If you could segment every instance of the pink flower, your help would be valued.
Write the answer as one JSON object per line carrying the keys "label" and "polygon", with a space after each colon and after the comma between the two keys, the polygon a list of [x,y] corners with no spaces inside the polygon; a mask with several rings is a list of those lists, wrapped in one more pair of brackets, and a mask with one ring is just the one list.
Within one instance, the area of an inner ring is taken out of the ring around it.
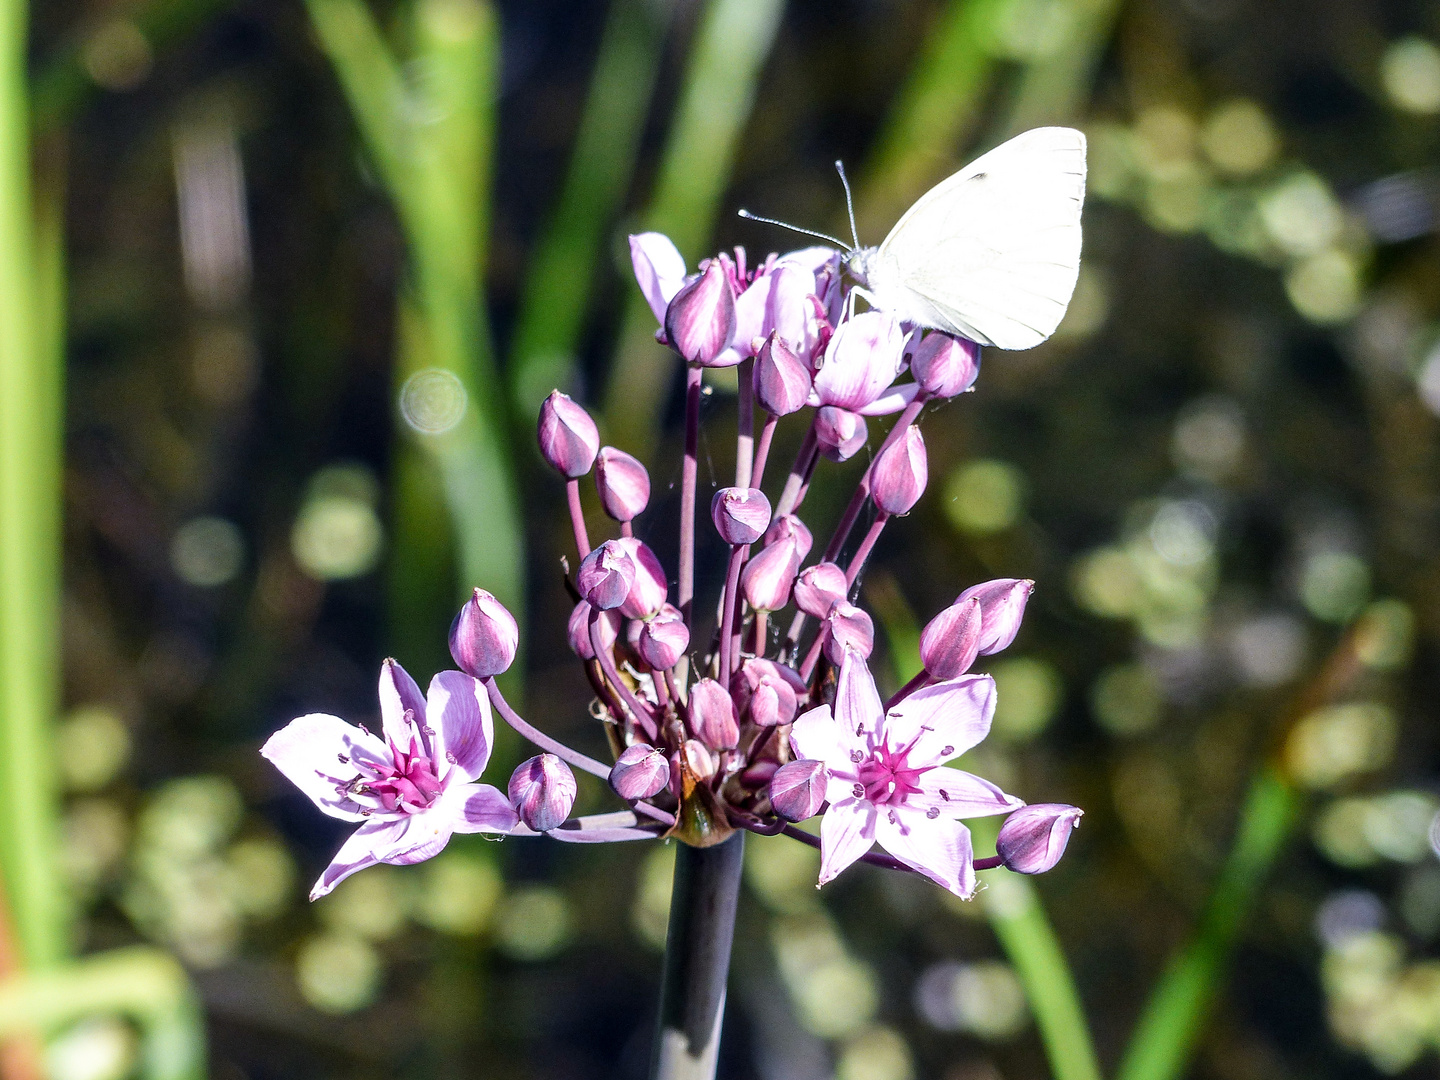
{"label": "pink flower", "polygon": [[824,361],[815,375],[810,404],[814,406],[834,406],[848,411],[874,416],[899,411],[919,389],[912,383],[889,394],[885,392],[903,368],[906,337],[896,319],[884,311],[866,311],[839,325],[825,350]]}
{"label": "pink flower", "polygon": [[944,765],[985,739],[995,710],[994,681],[986,675],[966,676],[922,688],[886,713],[865,662],[852,654],[842,664],[834,705],[811,710],[794,721],[790,744],[798,758],[823,762],[829,774],[825,795],[830,805],[821,824],[822,859],[819,882],[823,885],[865,854],[876,840],[894,857],[964,899],[974,895],[975,879],[970,834],[960,819],[1010,812],[1024,804],[987,781]]}
{"label": "pink flower", "polygon": [[377,863],[414,864],[439,854],[454,833],[508,833],[519,821],[505,794],[492,786],[475,783],[488,762],[494,740],[489,700],[480,682],[459,671],[444,671],[433,677],[427,698],[398,663],[387,659],[381,668],[379,692],[384,739],[328,714],[308,714],[292,721],[268,740],[260,752],[325,813],[336,818],[360,823],[311,890],[310,899],[318,899],[351,874]]}

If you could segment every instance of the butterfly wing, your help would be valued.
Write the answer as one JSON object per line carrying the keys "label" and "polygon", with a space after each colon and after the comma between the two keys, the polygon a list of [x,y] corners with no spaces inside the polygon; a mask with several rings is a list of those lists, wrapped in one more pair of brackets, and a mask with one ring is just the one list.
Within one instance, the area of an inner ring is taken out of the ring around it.
{"label": "butterfly wing", "polygon": [[1085,136],[1071,128],[1051,127],[1031,130],[995,148],[925,193],[902,217],[870,259],[866,277],[879,306],[893,311],[899,318],[1007,349],[1029,349],[1049,337],[1062,319],[1076,284],[1081,246],[1081,215],[1086,177]]}

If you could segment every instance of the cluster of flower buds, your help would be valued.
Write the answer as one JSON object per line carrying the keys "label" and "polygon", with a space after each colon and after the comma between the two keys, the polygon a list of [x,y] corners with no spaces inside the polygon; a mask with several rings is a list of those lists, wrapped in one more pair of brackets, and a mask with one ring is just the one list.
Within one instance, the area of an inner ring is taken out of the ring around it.
{"label": "cluster of flower buds", "polygon": [[[437,675],[427,702],[396,664],[381,676],[385,742],[332,718],[303,717],[272,739],[265,752],[327,812],[364,822],[317,890],[374,861],[409,862],[440,850],[414,830],[543,833],[562,840],[599,841],[671,836],[699,847],[721,842],[738,829],[785,833],[821,847],[821,884],[860,858],[917,872],[961,896],[973,895],[976,870],[992,865],[1034,874],[1055,866],[1081,811],[1057,804],[1029,805],[950,763],[987,736],[995,706],[995,682],[970,668],[1015,640],[1034,582],[1002,578],[969,588],[925,626],[920,638],[921,672],[886,702],[869,670],[875,623],[856,603],[860,574],[888,521],[915,508],[928,484],[927,451],[918,423],[924,405],[970,390],[980,370],[977,344],[908,325],[882,309],[856,312],[837,251],[812,247],[749,266],[743,248],[708,259],[692,274],[669,239],[650,232],[629,240],[636,279],[657,320],[656,339],[676,352],[689,371],[678,564],[673,575],[635,530],[652,494],[649,473],[637,458],[601,442],[599,427],[582,406],[556,390],[542,404],[537,431],[541,456],[565,481],[576,548],[568,638],[596,695],[592,711],[605,724],[613,761],[601,763],[555,741],[513,712],[495,681],[517,657],[518,622],[490,593],[477,589],[453,621],[449,648],[460,671]],[[702,524],[695,456],[702,369],[737,366],[740,391],[735,483],[713,492],[708,523]],[[854,458],[874,437],[879,444],[828,544],[820,553],[799,513],[818,462]],[[491,707],[542,751],[515,770],[505,793],[476,781],[493,742]],[[730,551],[724,589],[713,609],[697,603],[693,591],[697,530],[704,527]],[[572,766],[604,779],[630,812],[571,819],[578,786]],[[777,423],[808,410],[798,455],[784,475],[767,467]],[[592,547],[578,482],[593,471],[598,504],[619,527]],[[964,819],[1006,814],[994,857],[976,859]],[[819,838],[792,825],[824,813]],[[886,434],[873,435],[868,420],[898,414]]]}

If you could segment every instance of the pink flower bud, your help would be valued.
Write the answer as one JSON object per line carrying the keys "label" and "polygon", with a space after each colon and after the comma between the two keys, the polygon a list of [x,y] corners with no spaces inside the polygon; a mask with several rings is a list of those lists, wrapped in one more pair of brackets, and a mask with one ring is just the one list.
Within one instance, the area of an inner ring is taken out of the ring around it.
{"label": "pink flower bud", "polygon": [[627,548],[616,540],[608,540],[593,550],[583,561],[576,575],[576,587],[582,598],[592,606],[604,610],[619,608],[626,600],[636,580],[637,567]]}
{"label": "pink flower bud", "polygon": [[925,626],[920,637],[920,654],[926,671],[937,680],[951,679],[967,672],[976,659],[983,626],[979,600],[972,599],[954,604],[938,614]]}
{"label": "pink flower bud", "polygon": [[855,652],[861,659],[867,659],[873,650],[874,640],[874,625],[869,615],[861,609],[842,599],[834,602],[826,616],[826,634],[824,648],[825,655],[837,668],[841,665],[847,652]]}
{"label": "pink flower bud", "polygon": [[778,335],[777,331],[772,331],[757,355],[754,376],[755,399],[768,413],[778,416],[788,415],[797,411],[806,404],[811,390],[811,376],[805,364]]}
{"label": "pink flower bud", "polygon": [[629,522],[645,510],[650,497],[650,479],[644,465],[634,457],[613,447],[605,446],[599,451],[595,466],[595,481],[602,505],[607,515],[620,522]]}
{"label": "pink flower bud", "polygon": [[[567,635],[569,644],[573,652],[583,660],[592,660],[596,658],[591,640],[589,626],[591,614],[595,609],[582,600],[574,608],[568,622]],[[608,651],[613,649],[618,638],[621,620],[617,611],[602,611],[598,628],[602,646]]]}
{"label": "pink flower bud", "polygon": [[1076,807],[1062,804],[1036,804],[1023,807],[1010,814],[1001,827],[995,848],[1007,869],[1021,874],[1040,874],[1052,869],[1064,854],[1071,833],[1077,826],[1083,811]]}
{"label": "pink flower bud", "polygon": [[880,311],[868,311],[853,317],[840,325],[826,347],[824,361],[814,379],[814,391],[820,405],[837,406],[845,410],[858,411],[878,400],[902,369],[906,337],[894,315]]}
{"label": "pink flower bud", "polygon": [[477,588],[453,620],[449,637],[450,652],[459,668],[474,678],[482,679],[506,672],[513,662],[518,648],[518,627],[515,619],[490,592]]}
{"label": "pink flower bud", "polygon": [[772,778],[769,791],[772,807],[777,815],[788,821],[797,822],[813,817],[825,802],[828,779],[828,771],[823,761],[806,759],[793,761],[781,767]]}
{"label": "pink flower bud", "polygon": [[[664,322],[665,333],[672,347],[689,363],[705,366],[713,363],[726,349],[733,337],[736,327],[735,299],[720,260],[711,260],[698,278],[681,288],[667,306]],[[735,363],[739,361],[739,354],[734,354]]]}
{"label": "pink flower bud", "polygon": [[799,559],[795,552],[795,540],[791,538],[772,544],[750,559],[741,573],[740,586],[745,600],[753,610],[768,612],[780,610],[789,603],[791,587],[799,567]]}
{"label": "pink flower bud", "polygon": [[793,538],[796,544],[795,555],[801,561],[805,560],[813,545],[813,535],[806,525],[797,517],[792,514],[776,516],[766,531],[763,539],[766,546],[772,545],[786,538]]}
{"label": "pink flower bud", "polygon": [[734,704],[729,694],[716,680],[706,678],[697,682],[690,688],[687,708],[690,731],[712,749],[734,749],[738,745],[739,731]]}
{"label": "pink flower bud", "polygon": [[667,603],[653,618],[642,624],[636,644],[636,650],[645,663],[657,671],[665,671],[674,667],[689,646],[690,635],[683,616],[679,609]]}
{"label": "pink flower bud", "polygon": [[835,602],[846,598],[848,590],[845,572],[834,562],[821,562],[802,571],[795,582],[793,588],[796,605],[804,612],[812,617],[824,619]]}
{"label": "pink flower bud", "polygon": [[911,356],[910,369],[915,382],[931,397],[948,398],[968,390],[978,377],[980,361],[980,346],[972,341],[939,332],[931,332],[920,343]]}
{"label": "pink flower bud", "polygon": [[542,405],[539,418],[538,439],[542,455],[551,466],[568,478],[578,478],[588,472],[594,463],[599,448],[599,432],[593,420],[586,411],[568,396],[555,389]]}
{"label": "pink flower bud", "polygon": [[664,754],[652,746],[642,743],[637,743],[625,749],[618,757],[610,773],[609,782],[612,788],[621,798],[629,800],[650,798],[667,787],[670,780],[670,768]]}
{"label": "pink flower bud", "polygon": [[718,769],[718,762],[715,755],[703,743],[696,739],[689,739],[683,743],[672,770],[672,782],[678,787],[679,782],[677,778],[679,767],[682,762],[698,780],[705,781],[713,777]]}
{"label": "pink flower bud", "polygon": [[844,408],[825,406],[815,411],[814,426],[817,443],[822,454],[828,459],[838,463],[846,461],[864,446],[868,437],[867,425],[863,417]]}
{"label": "pink flower bud", "polygon": [[668,584],[664,568],[652,550],[640,540],[630,537],[612,541],[625,550],[632,560],[635,568],[634,582],[620,611],[625,616],[632,619],[647,619],[657,614],[667,602]]}
{"label": "pink flower bud", "polygon": [[524,761],[514,772],[508,784],[508,794],[510,802],[524,824],[537,832],[545,832],[555,828],[565,821],[573,806],[578,791],[576,780],[568,765],[555,755],[544,753]]}
{"label": "pink flower bud", "polygon": [[771,727],[791,722],[796,715],[800,693],[804,693],[804,684],[793,670],[761,658],[751,658],[744,663],[732,679],[732,695],[739,711],[759,727]]}
{"label": "pink flower bud", "polygon": [[980,605],[982,624],[978,655],[990,655],[1003,650],[1012,643],[1019,630],[1028,599],[1034,587],[1034,582],[1026,579],[998,579],[973,586],[960,594],[957,603],[976,598]]}
{"label": "pink flower bud", "polygon": [[718,490],[712,500],[711,511],[712,521],[723,539],[732,546],[752,544],[762,536],[770,522],[771,508],[769,501],[762,491],[756,488],[729,487]]}
{"label": "pink flower bud", "polygon": [[919,500],[925,489],[928,478],[928,464],[925,446],[919,429],[911,425],[876,457],[871,470],[872,499],[880,510],[891,515],[907,514]]}

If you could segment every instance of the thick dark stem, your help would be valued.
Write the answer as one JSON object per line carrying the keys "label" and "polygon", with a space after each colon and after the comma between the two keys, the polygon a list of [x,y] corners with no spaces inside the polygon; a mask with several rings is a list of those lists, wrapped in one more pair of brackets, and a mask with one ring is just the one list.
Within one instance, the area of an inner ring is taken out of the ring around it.
{"label": "thick dark stem", "polygon": [[721,843],[704,849],[681,844],[677,849],[658,1026],[651,1074],[652,1080],[712,1080],[715,1072],[743,859],[743,830]]}

